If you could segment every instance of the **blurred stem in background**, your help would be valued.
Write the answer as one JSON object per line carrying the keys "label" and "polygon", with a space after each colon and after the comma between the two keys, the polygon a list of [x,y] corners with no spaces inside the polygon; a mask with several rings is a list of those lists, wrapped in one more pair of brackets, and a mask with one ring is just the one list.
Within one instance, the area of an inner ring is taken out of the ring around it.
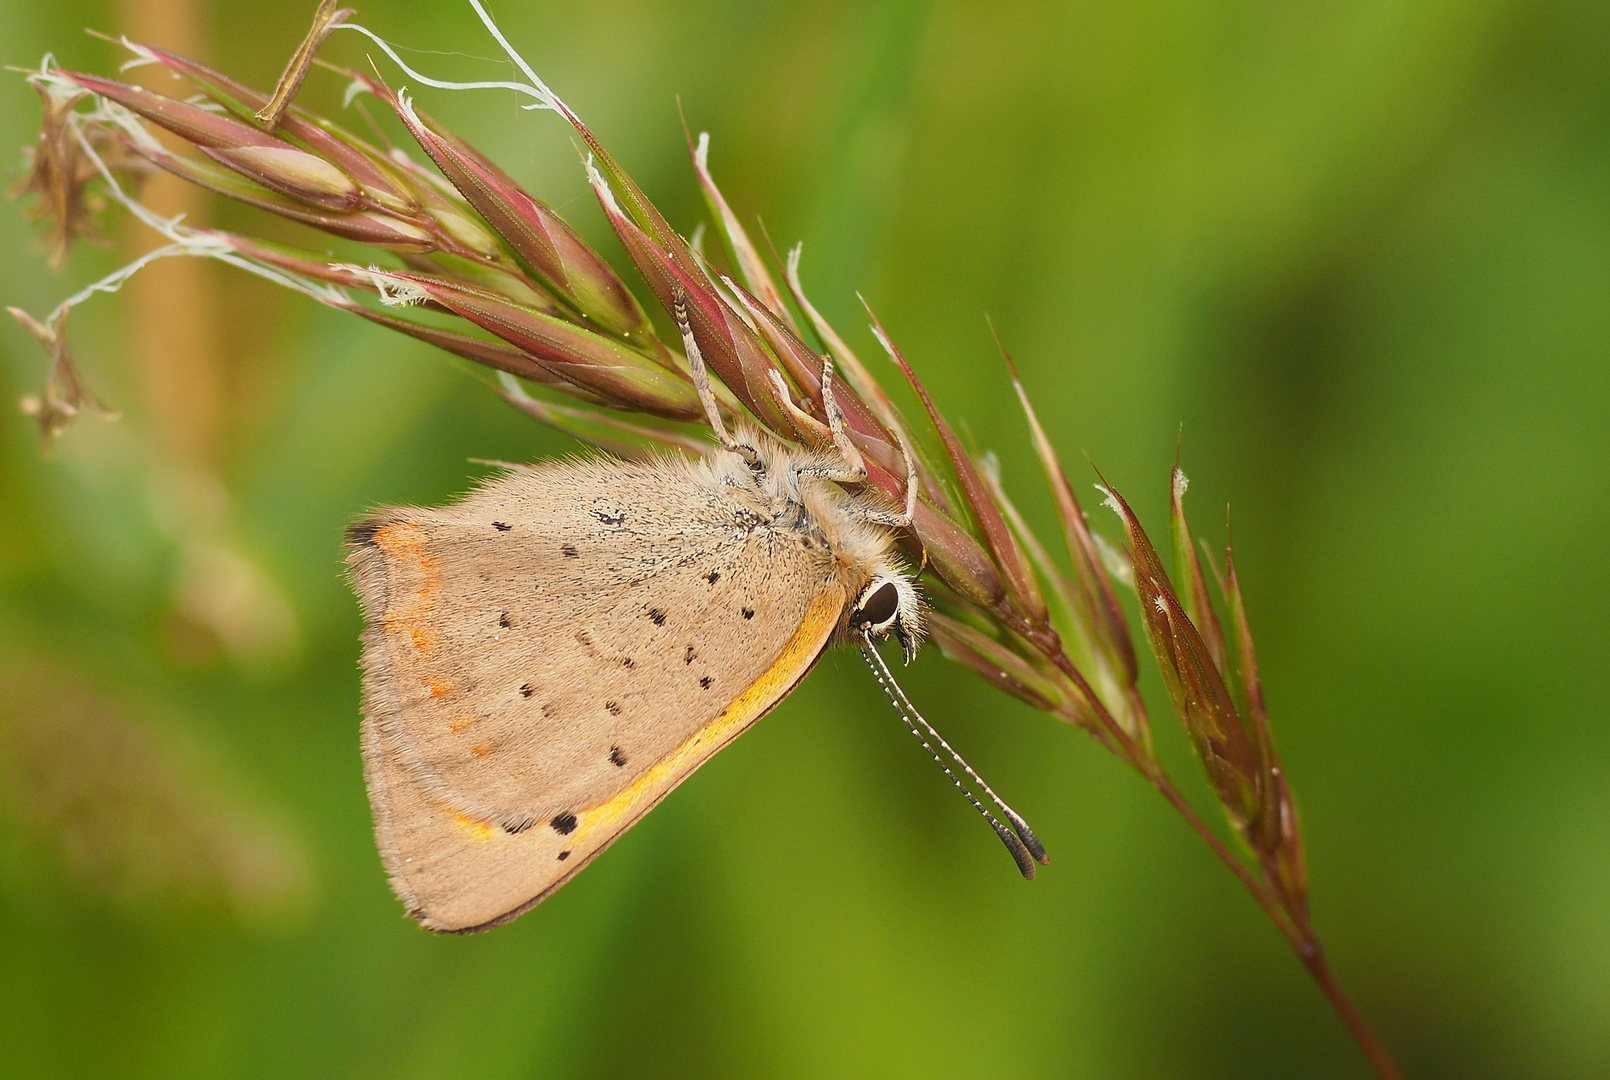
{"label": "blurred stem in background", "polygon": [[[218,268],[207,260],[162,260],[130,280],[128,301],[135,320],[132,328],[146,409],[159,452],[172,469],[216,476],[221,464],[226,391],[220,348]],[[124,0],[122,20],[140,40],[171,41],[176,50],[205,59],[211,53],[198,0]],[[208,221],[212,194],[170,174],[158,172],[144,185],[140,198],[156,213],[169,218],[182,215],[191,224]],[[136,257],[160,247],[160,238],[131,221],[128,240]]]}
{"label": "blurred stem in background", "polygon": [[[128,282],[134,346],[153,481],[149,495],[177,550],[169,639],[178,650],[203,653],[218,648],[249,667],[280,666],[296,651],[298,638],[295,616],[282,591],[235,533],[233,499],[225,479],[225,457],[233,412],[227,367],[220,267],[208,259],[160,259]],[[123,22],[143,39],[167,41],[189,56],[210,53],[206,9],[199,0],[124,0]],[[210,219],[214,195],[170,173],[157,171],[142,185],[141,200],[161,217],[201,224]],[[133,221],[127,240],[137,258],[158,248],[160,237]]]}
{"label": "blurred stem in background", "polygon": [[[1309,915],[1303,844],[1290,785],[1275,749],[1232,553],[1214,573],[1226,620],[1222,623],[1184,513],[1185,474],[1176,466],[1171,479],[1171,574],[1124,498],[1104,483],[1105,501],[1122,523],[1121,548],[1094,534],[1023,387],[1014,379],[1063,529],[1069,573],[1016,513],[991,462],[968,452],[874,315],[873,331],[920,401],[939,450],[928,449],[870,371],[805,297],[796,247],[781,286],[709,173],[707,136],[688,140],[691,158],[724,248],[722,260],[678,234],[591,132],[507,43],[476,0],[470,3],[524,75],[523,82],[445,83],[410,68],[384,41],[358,26],[418,83],[450,89],[504,87],[563,117],[583,143],[588,174],[604,215],[663,310],[686,307],[689,331],[716,375],[722,412],[751,418],[782,439],[814,448],[831,445],[821,375],[824,350],[846,376],[846,430],[869,464],[869,484],[901,502],[916,484],[916,520],[902,542],[928,570],[935,639],[945,654],[1048,715],[1081,728],[1150,781],[1232,871],[1288,940],[1381,1077],[1397,1078],[1397,1067],[1331,973]],[[289,104],[323,38],[349,15],[328,1],[273,96],[253,90],[174,51],[128,42],[136,64],[186,79],[199,96],[185,100],[112,79],[45,66],[28,78],[46,103],[46,122],[25,189],[47,206],[82,205],[89,187],[121,203],[165,238],[164,254],[208,257],[165,261],[188,270],[135,297],[145,316],[145,383],[177,473],[215,485],[223,396],[210,323],[219,307],[204,265],[223,261],[496,370],[498,393],[534,417],[616,453],[695,452],[705,435],[681,342],[663,341],[627,284],[548,207],[376,75],[342,70],[354,89],[382,101],[437,171]],[[158,186],[135,198],[130,185],[150,165],[211,191],[370,248],[358,261],[181,222]],[[1133,635],[1116,589],[1135,593],[1144,635],[1233,836],[1227,844],[1184,798],[1158,758],[1140,692]],[[227,510],[182,515],[199,547],[181,605],[243,652],[270,646],[231,636],[231,604],[247,604],[260,620],[269,587],[219,539]],[[52,350],[56,369],[72,372],[65,334],[67,313],[87,289],[42,321],[18,314]]]}

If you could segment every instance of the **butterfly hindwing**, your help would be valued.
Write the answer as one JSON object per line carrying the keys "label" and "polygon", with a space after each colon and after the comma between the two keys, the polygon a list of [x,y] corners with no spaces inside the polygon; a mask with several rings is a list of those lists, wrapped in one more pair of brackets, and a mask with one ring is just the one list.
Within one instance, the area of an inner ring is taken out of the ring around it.
{"label": "butterfly hindwing", "polygon": [[789,691],[829,641],[847,601],[830,556],[795,532],[775,530],[693,465],[602,460],[546,467],[497,479],[458,504],[438,510],[387,510],[355,530],[350,566],[366,617],[364,755],[382,853],[395,887],[416,917],[435,930],[476,929],[511,918],[563,882],[716,751]]}

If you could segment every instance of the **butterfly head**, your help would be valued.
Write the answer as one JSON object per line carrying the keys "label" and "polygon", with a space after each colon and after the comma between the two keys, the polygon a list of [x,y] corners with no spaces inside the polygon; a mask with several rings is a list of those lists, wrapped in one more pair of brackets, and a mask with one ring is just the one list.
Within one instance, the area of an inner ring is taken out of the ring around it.
{"label": "butterfly head", "polygon": [[880,568],[861,593],[850,611],[849,626],[852,631],[867,638],[881,638],[893,634],[901,645],[906,663],[914,658],[922,634],[921,601],[910,579],[900,572]]}

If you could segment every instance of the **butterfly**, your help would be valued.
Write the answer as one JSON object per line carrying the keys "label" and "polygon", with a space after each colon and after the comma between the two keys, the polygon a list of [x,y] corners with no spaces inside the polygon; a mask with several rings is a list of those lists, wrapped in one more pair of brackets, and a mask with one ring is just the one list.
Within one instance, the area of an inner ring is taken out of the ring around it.
{"label": "butterfly", "polygon": [[[477,932],[510,921],[552,894],[712,756],[782,700],[835,641],[857,642],[907,725],[997,831],[1028,878],[1046,853],[1024,821],[1001,802],[907,701],[873,645],[893,635],[909,660],[922,637],[923,603],[896,553],[896,531],[911,524],[917,488],[909,452],[906,507],[857,491],[867,472],[833,400],[831,360],[824,361],[823,402],[834,451],[801,450],[745,423],[729,432],[715,404],[702,360],[680,305],[677,312],[695,383],[720,444],[704,457],[629,461],[600,454],[508,471],[448,507],[381,509],[348,529],[349,574],[364,615],[362,749],[379,850],[393,889],[420,925],[439,932]],[[1007,829],[950,771],[935,742],[980,785],[1012,827]]]}

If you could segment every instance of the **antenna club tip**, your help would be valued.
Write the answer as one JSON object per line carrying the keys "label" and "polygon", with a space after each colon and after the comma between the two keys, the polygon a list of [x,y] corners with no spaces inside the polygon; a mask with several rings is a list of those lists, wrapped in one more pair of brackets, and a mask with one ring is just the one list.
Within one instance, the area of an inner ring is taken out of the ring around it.
{"label": "antenna club tip", "polygon": [[1010,853],[1025,880],[1033,880],[1036,873],[1034,858],[1014,834],[998,823],[995,823],[998,834]]}

